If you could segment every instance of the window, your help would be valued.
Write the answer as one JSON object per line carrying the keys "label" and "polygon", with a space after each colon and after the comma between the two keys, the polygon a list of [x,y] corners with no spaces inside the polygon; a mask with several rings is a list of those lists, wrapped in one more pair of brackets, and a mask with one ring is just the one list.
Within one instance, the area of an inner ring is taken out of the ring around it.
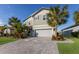
{"label": "window", "polygon": [[36,20],[36,17],[34,17],[34,20]]}
{"label": "window", "polygon": [[39,17],[38,15],[38,19],[39,21]]}
{"label": "window", "polygon": [[30,25],[30,22],[28,22],[28,25]]}
{"label": "window", "polygon": [[38,18],[39,17],[34,17],[34,20],[37,20]]}
{"label": "window", "polygon": [[35,20],[35,17],[32,18]]}
{"label": "window", "polygon": [[45,20],[45,15],[43,15],[43,20]]}
{"label": "window", "polygon": [[43,15],[43,20],[46,20],[47,19],[47,15]]}

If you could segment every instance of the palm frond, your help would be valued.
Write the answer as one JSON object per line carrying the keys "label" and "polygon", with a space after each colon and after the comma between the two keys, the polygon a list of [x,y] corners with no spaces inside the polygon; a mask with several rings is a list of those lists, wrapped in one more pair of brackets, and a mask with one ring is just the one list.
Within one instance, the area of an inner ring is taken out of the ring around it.
{"label": "palm frond", "polygon": [[48,24],[51,26],[54,26],[66,23],[67,21],[68,16],[69,18],[68,6],[66,4],[64,7],[60,8],[60,6],[51,7],[49,11],[49,12],[48,16],[50,20],[48,20]]}

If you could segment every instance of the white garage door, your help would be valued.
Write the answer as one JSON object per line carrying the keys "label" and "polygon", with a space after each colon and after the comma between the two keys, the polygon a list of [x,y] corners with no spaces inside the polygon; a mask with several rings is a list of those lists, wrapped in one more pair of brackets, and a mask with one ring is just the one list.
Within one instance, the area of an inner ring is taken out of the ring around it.
{"label": "white garage door", "polygon": [[37,36],[40,37],[51,37],[52,35],[52,30],[50,29],[39,29],[41,30],[36,30]]}

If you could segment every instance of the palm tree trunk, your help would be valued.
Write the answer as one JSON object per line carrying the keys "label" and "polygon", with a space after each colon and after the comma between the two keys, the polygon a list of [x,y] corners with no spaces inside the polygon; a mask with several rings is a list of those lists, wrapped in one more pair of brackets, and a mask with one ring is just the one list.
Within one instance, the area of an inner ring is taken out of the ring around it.
{"label": "palm tree trunk", "polygon": [[52,27],[52,40],[57,40],[57,27]]}

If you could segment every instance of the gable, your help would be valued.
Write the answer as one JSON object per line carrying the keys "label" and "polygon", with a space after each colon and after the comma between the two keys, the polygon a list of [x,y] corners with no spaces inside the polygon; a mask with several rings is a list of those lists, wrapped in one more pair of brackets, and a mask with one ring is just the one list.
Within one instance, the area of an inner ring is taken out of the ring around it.
{"label": "gable", "polygon": [[[39,10],[35,12],[30,16],[24,22],[25,23],[28,25],[29,23],[33,25],[41,25],[42,24],[42,25],[44,24],[44,25],[47,24],[47,21],[46,20],[43,20],[43,16],[45,18],[47,17],[47,13],[49,13],[49,9],[46,9],[46,8],[41,8],[41,9],[39,9]],[[40,18],[38,19],[38,18]],[[33,21],[33,20],[35,20]],[[45,16],[45,17],[44,16]],[[40,19],[40,20],[39,19]]]}
{"label": "gable", "polygon": [[50,10],[47,8],[41,8],[29,16],[24,20],[24,22],[31,17],[35,16],[36,15],[42,11],[43,10]]}
{"label": "gable", "polygon": [[45,15],[50,12],[47,10],[43,10],[41,11],[35,15],[31,17],[42,16],[40,15]]}
{"label": "gable", "polygon": [[46,12],[50,9],[45,8],[42,8],[32,14],[32,16],[34,16],[38,14],[44,12]]}

